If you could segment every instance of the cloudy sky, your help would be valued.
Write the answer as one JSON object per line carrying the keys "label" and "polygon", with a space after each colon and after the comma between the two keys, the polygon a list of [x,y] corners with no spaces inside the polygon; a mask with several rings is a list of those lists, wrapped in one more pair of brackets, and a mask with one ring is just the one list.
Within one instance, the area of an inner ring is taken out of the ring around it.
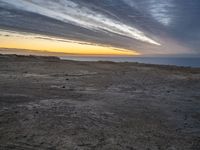
{"label": "cloudy sky", "polygon": [[57,42],[57,47],[60,42],[77,44],[84,49],[89,45],[94,46],[89,48],[94,49],[96,45],[101,51],[105,50],[98,47],[111,47],[113,49],[124,51],[131,51],[135,54],[148,55],[156,55],[160,54],[169,55],[200,55],[200,21],[199,17],[200,13],[200,0],[0,0],[0,40],[0,47],[4,47],[7,39],[7,45],[12,46],[12,41],[8,41],[17,37],[22,40],[21,36],[25,36],[26,38],[47,40]]}

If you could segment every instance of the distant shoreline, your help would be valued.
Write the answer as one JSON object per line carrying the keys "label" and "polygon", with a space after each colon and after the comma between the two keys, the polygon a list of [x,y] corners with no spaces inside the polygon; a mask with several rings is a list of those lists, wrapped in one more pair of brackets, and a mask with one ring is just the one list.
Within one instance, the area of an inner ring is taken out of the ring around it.
{"label": "distant shoreline", "polygon": [[71,54],[59,53],[43,51],[39,51],[22,49],[14,49],[0,48],[0,54],[11,55],[22,55],[27,56],[32,55],[30,56],[35,56],[40,57],[38,56],[52,57],[56,57],[62,60],[66,60],[83,61],[95,62],[100,61],[119,62],[131,62],[145,64],[158,65],[162,65],[167,66],[165,65],[174,66],[185,67],[200,68],[200,57],[198,56],[172,56],[165,56],[161,55],[155,56],[145,56],[147,55],[141,56],[122,56],[96,55],[77,55]]}
{"label": "distant shoreline", "polygon": [[[62,57],[56,56],[48,56],[32,55],[28,55],[10,54],[1,54],[0,52],[0,62],[2,58],[6,59],[6,58],[10,59],[15,58],[33,59],[37,60],[37,59],[49,61],[57,61],[64,62],[68,61],[77,62],[86,62],[90,63],[94,62],[111,63],[117,63],[115,64],[125,63],[132,64],[140,66],[156,67],[170,69],[174,68],[175,70],[176,68],[183,69],[200,69],[200,67],[182,66],[173,65],[161,64],[146,63],[130,61],[117,61],[115,56],[113,59],[115,59],[114,61],[112,60],[103,59],[105,60],[97,59],[96,60],[94,59],[98,57],[93,58],[93,57],[88,60],[87,61],[88,57],[77,57],[76,55],[76,58],[83,58],[81,59],[75,59],[69,58],[67,59]],[[99,57],[102,58],[111,58],[109,57]],[[84,60],[82,59],[87,58]],[[119,58],[121,58],[120,56]]]}
{"label": "distant shoreline", "polygon": [[67,56],[65,57],[59,57],[63,60],[68,60],[85,61],[103,61],[120,62],[132,62],[144,64],[159,65],[165,65],[174,66],[185,67],[200,68],[200,58],[196,58],[190,57],[192,58],[188,57],[189,58],[182,57],[178,58],[180,57],[90,57],[72,56]]}

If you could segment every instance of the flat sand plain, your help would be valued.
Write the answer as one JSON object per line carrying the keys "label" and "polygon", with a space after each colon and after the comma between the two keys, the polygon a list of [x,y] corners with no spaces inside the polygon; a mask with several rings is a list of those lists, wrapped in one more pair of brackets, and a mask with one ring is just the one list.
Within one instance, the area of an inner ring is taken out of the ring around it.
{"label": "flat sand plain", "polygon": [[169,66],[149,65],[134,63],[93,62],[66,61],[51,57],[22,56],[9,55],[0,55],[0,150],[200,150],[200,69],[188,68]]}

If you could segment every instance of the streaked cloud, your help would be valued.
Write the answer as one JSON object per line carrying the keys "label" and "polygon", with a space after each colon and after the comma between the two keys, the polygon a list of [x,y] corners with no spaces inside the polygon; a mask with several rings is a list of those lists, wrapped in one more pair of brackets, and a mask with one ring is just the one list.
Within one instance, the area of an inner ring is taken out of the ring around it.
{"label": "streaked cloud", "polygon": [[173,14],[171,14],[171,10],[172,11],[174,6],[172,0],[164,0],[166,1],[160,0],[149,0],[149,10],[153,17],[160,22],[165,25],[169,25],[171,23],[173,16]]}
{"label": "streaked cloud", "polygon": [[69,23],[83,27],[88,29],[95,30],[107,31],[113,33],[125,36],[145,42],[147,42],[151,44],[160,45],[159,43],[152,39],[146,36],[143,32],[132,26],[127,25],[117,20],[112,19],[107,16],[100,13],[97,13],[89,8],[80,6],[79,4],[74,2],[70,0],[61,1],[49,0],[48,1],[44,0],[36,0],[32,1],[24,0],[18,0],[12,1],[2,0],[2,1],[11,5],[16,8],[47,16],[48,17],[63,21],[64,22]]}
{"label": "streaked cloud", "polygon": [[174,5],[173,0],[143,0],[138,2],[137,0],[123,0],[125,3],[136,9],[142,10],[147,12],[150,15],[156,20],[164,25],[169,25],[171,23],[173,16],[172,12],[170,12],[174,9]]}

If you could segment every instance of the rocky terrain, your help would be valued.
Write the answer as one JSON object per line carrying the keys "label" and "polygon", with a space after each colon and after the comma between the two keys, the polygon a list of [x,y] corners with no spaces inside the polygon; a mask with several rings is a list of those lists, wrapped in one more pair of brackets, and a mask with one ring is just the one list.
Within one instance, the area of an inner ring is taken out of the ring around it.
{"label": "rocky terrain", "polygon": [[47,57],[4,55],[0,55],[0,150],[200,150],[200,69],[178,67],[172,66],[147,65],[143,64],[133,63],[93,62],[81,62],[60,60],[55,57]]}

